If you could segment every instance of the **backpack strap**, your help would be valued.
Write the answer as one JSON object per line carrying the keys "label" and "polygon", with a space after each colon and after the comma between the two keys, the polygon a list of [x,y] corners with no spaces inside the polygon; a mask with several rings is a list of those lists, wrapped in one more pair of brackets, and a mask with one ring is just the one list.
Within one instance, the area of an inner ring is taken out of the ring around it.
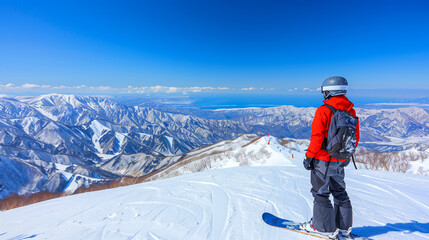
{"label": "backpack strap", "polygon": [[351,155],[355,169],[357,170],[357,168],[353,154],[352,153],[352,157]]}
{"label": "backpack strap", "polygon": [[330,105],[326,104],[322,105],[325,106],[330,109],[333,114],[337,111],[337,109]]}
{"label": "backpack strap", "polygon": [[[332,113],[333,114],[338,110],[336,109],[332,106],[327,104],[323,104],[325,105],[321,105],[327,107]],[[324,138],[323,142],[322,143],[321,149],[326,150],[327,146],[327,138]]]}

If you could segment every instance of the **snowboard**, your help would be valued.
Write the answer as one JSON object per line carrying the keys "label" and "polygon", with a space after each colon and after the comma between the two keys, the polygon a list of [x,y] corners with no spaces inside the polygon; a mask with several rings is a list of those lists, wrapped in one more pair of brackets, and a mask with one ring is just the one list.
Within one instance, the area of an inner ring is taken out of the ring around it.
{"label": "snowboard", "polygon": [[[270,213],[266,212],[262,214],[262,218],[265,223],[271,226],[277,227],[291,231],[315,237],[316,238],[322,239],[331,240],[327,235],[324,235],[320,233],[310,232],[305,231],[300,229],[299,226],[300,224],[290,220],[280,218]],[[338,239],[343,240],[353,239],[356,240],[372,240],[372,239],[365,237],[359,236],[355,234],[351,234],[353,238],[346,238],[339,233]]]}

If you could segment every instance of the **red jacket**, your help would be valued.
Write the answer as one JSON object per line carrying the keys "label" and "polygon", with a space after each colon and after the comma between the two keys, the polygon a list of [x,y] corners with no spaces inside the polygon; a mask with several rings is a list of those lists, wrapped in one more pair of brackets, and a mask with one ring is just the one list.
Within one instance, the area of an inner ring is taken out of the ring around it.
{"label": "red jacket", "polygon": [[[328,130],[330,125],[331,119],[333,114],[328,107],[322,105],[317,109],[312,123],[311,132],[311,137],[309,146],[306,154],[308,158],[315,158],[319,160],[325,161],[329,161],[331,155],[325,151],[321,149],[323,141],[328,135]],[[323,101],[324,103],[332,106],[337,109],[341,110],[345,110],[349,112],[352,116],[356,117],[356,113],[353,108],[354,104],[348,100],[348,98],[342,95],[338,96],[334,96],[327,100]],[[356,146],[358,143],[360,138],[359,127],[359,123],[358,121],[356,131]],[[344,161],[347,159],[342,159],[338,160],[334,158],[331,158],[331,161]]]}

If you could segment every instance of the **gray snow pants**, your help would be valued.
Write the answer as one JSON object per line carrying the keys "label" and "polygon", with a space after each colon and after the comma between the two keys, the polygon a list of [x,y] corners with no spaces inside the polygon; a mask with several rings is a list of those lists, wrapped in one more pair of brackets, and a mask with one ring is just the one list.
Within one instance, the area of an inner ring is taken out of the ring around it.
{"label": "gray snow pants", "polygon": [[[328,166],[328,162],[315,159],[314,162],[314,168],[311,172],[311,181],[312,187],[311,192],[314,198],[313,219],[312,219],[314,227],[321,232],[333,232],[338,228],[342,230],[345,230],[352,226],[352,208],[350,200],[345,189],[346,188],[344,180],[345,175],[344,168],[351,161],[349,160],[342,162],[331,162],[325,178],[324,174]],[[334,198],[334,206],[333,208],[329,197],[330,192]]]}

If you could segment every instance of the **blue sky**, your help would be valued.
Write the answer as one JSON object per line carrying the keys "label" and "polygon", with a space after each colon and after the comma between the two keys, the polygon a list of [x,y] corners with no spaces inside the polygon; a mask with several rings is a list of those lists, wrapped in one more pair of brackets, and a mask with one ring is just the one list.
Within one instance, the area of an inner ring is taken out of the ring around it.
{"label": "blue sky", "polygon": [[351,88],[360,89],[372,88],[407,89],[429,89],[429,1],[237,1],[211,0],[131,1],[9,1],[2,0],[0,6],[0,90],[4,92],[89,92],[98,93],[197,92],[208,91],[217,92],[232,91],[255,92],[289,92],[306,88],[316,92],[324,78],[334,75],[342,75],[349,79]]}

